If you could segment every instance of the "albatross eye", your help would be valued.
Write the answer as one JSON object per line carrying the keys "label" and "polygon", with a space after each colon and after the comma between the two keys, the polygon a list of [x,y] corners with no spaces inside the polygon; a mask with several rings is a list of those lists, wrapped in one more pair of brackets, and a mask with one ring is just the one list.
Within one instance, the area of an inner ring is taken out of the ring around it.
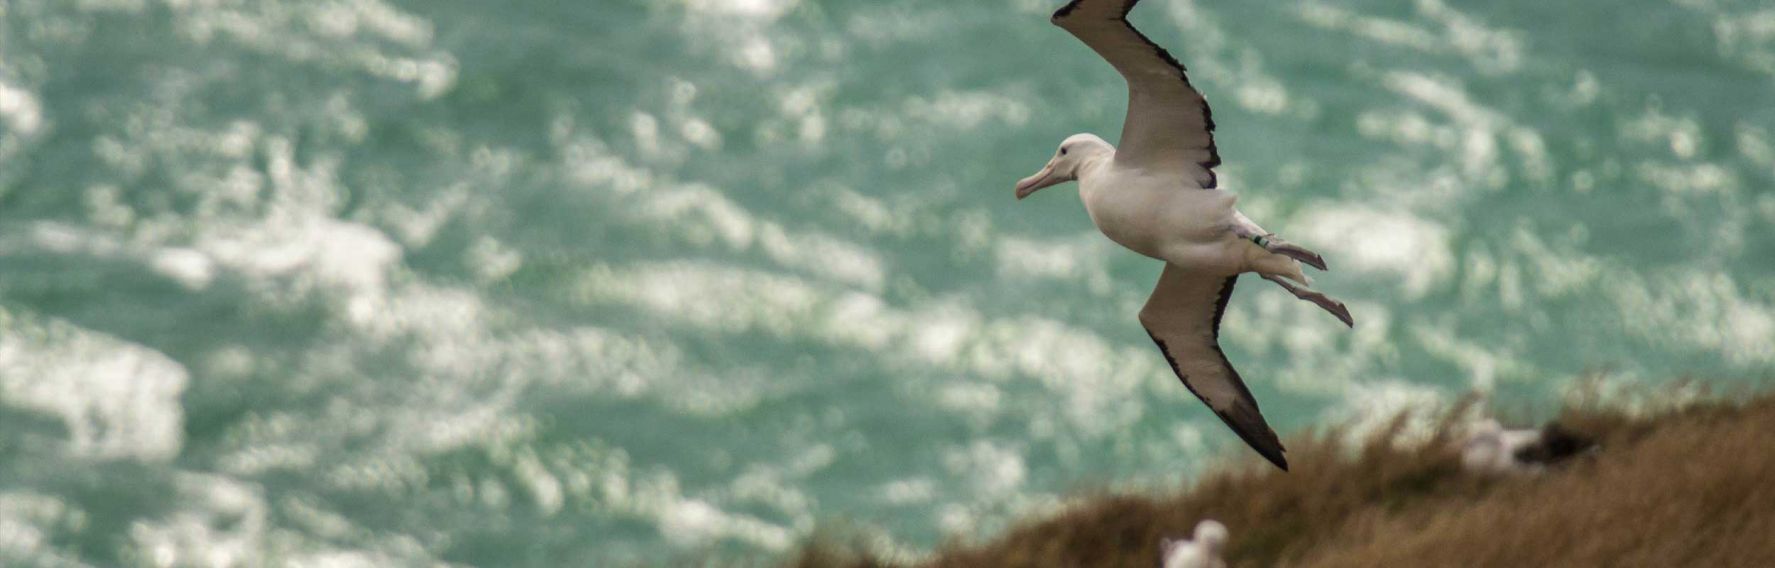
{"label": "albatross eye", "polygon": [[1067,154],[1068,150],[1067,148],[1063,147],[1059,150],[1059,154],[1063,156]]}

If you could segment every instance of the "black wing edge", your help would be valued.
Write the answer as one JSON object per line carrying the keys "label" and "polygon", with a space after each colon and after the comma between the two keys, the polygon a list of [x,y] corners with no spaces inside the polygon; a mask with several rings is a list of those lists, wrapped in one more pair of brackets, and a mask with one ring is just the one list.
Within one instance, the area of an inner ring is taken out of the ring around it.
{"label": "black wing edge", "polygon": [[[1140,0],[1125,0],[1119,15],[1115,20],[1153,50],[1166,63],[1176,69],[1179,79],[1192,90],[1199,92],[1188,79],[1186,67],[1160,46],[1151,40],[1127,21],[1126,16]],[[1213,169],[1222,163],[1213,134],[1216,128],[1211,109],[1206,100],[1206,95],[1198,96],[1209,136],[1208,145],[1209,159],[1199,164],[1208,172],[1209,180],[1202,189],[1215,189],[1219,180]],[[1050,21],[1056,25],[1069,16],[1084,0],[1072,0],[1052,14]]]}
{"label": "black wing edge", "polygon": [[[1232,430],[1256,452],[1283,471],[1288,471],[1285,450],[1278,437],[1262,415],[1254,397],[1216,342],[1214,350],[1242,396],[1227,413],[1216,409],[1189,384],[1166,344],[1148,330],[1148,335],[1158,347],[1167,362],[1184,386],[1207,406]],[[1220,322],[1237,280],[1237,275],[1226,279],[1220,291],[1213,322],[1214,336],[1218,340]]]}

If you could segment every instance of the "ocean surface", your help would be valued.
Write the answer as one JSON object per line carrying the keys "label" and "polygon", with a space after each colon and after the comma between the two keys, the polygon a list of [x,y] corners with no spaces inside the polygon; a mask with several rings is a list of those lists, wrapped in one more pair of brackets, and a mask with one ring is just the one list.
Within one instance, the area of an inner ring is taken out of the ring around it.
{"label": "ocean surface", "polygon": [[[1061,0],[590,0],[0,0],[0,563],[9,566],[619,566],[707,558],[768,562],[820,527],[847,527],[881,548],[917,553],[1097,489],[1175,487],[1217,460],[1252,454],[1177,382],[1134,319],[1160,268],[1095,233],[1070,185],[1015,202],[1011,183],[1041,167],[1064,135],[1087,131],[1117,138],[1126,94],[1112,69],[1046,19]],[[1623,392],[1683,379],[1735,389],[1775,375],[1775,6],[1731,0],[1262,2],[1146,0],[1132,20],[1189,66],[1220,124],[1221,178],[1257,222],[1328,257],[1316,287],[1349,302],[1356,330],[1250,276],[1233,297],[1220,340],[1280,432],[1381,417],[1399,408],[1494,392],[1506,407],[1548,412],[1578,387]]]}

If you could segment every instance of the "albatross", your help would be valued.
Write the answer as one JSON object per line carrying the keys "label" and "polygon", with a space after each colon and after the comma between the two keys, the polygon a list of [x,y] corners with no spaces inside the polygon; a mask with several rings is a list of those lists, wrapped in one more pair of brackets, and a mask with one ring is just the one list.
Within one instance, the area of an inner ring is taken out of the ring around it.
{"label": "albatross", "polygon": [[1175,540],[1164,537],[1161,541],[1161,568],[1226,568],[1227,565],[1221,555],[1229,535],[1227,527],[1214,519],[1206,519],[1199,522],[1193,531],[1193,540]]}
{"label": "albatross", "polygon": [[1548,467],[1582,454],[1597,447],[1595,440],[1570,430],[1557,423],[1549,423],[1539,430],[1527,429],[1505,429],[1496,419],[1485,419],[1472,426],[1462,449],[1462,465],[1468,472],[1484,474],[1530,474],[1545,471]]}
{"label": "albatross", "polygon": [[1302,263],[1326,271],[1323,257],[1262,229],[1235,207],[1236,196],[1219,187],[1214,168],[1221,163],[1214,139],[1215,124],[1206,99],[1189,81],[1183,65],[1137,30],[1125,18],[1139,0],[1073,0],[1054,13],[1051,20],[1105,59],[1126,80],[1130,99],[1119,143],[1114,145],[1091,133],[1068,136],[1042,170],[1015,183],[1015,196],[1021,201],[1042,188],[1077,180],[1081,199],[1094,225],[1112,241],[1136,253],[1165,262],[1156,287],[1137,317],[1182,383],[1261,456],[1286,472],[1283,446],[1260,412],[1257,402],[1218,345],[1219,325],[1239,274],[1254,272],[1300,299],[1314,303],[1351,328],[1354,320],[1343,303],[1309,287],[1311,280],[1302,272]]}

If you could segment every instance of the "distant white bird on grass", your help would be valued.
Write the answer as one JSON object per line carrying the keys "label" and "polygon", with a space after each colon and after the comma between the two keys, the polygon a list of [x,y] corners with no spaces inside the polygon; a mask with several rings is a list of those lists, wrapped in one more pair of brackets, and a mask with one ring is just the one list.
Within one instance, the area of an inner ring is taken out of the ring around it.
{"label": "distant white bird on grass", "polygon": [[1484,474],[1530,474],[1542,472],[1549,466],[1590,450],[1596,446],[1595,442],[1581,435],[1574,433],[1555,423],[1551,423],[1539,430],[1525,429],[1507,430],[1497,420],[1487,419],[1476,423],[1470,430],[1462,449],[1462,465],[1468,472]]}
{"label": "distant white bird on grass", "polygon": [[1129,84],[1129,104],[1118,148],[1090,133],[1067,137],[1049,162],[1037,173],[1016,183],[1015,194],[1020,200],[1045,187],[1076,180],[1089,217],[1109,239],[1137,253],[1166,262],[1157,285],[1138,318],[1182,382],[1258,453],[1285,471],[1284,448],[1260,412],[1256,401],[1218,345],[1218,327],[1238,276],[1249,271],[1326,310],[1350,327],[1354,322],[1345,304],[1310,288],[1300,263],[1326,270],[1321,256],[1266,232],[1234,207],[1235,196],[1218,187],[1214,169],[1220,162],[1213,134],[1216,127],[1205,99],[1191,84],[1182,65],[1130,25],[1125,17],[1139,0],[1073,0],[1053,14],[1052,20],[1108,61]]}
{"label": "distant white bird on grass", "polygon": [[1220,522],[1210,519],[1199,522],[1195,529],[1191,540],[1174,540],[1167,538],[1161,541],[1162,568],[1223,568],[1227,566],[1221,556],[1223,548],[1229,536],[1228,529]]}

